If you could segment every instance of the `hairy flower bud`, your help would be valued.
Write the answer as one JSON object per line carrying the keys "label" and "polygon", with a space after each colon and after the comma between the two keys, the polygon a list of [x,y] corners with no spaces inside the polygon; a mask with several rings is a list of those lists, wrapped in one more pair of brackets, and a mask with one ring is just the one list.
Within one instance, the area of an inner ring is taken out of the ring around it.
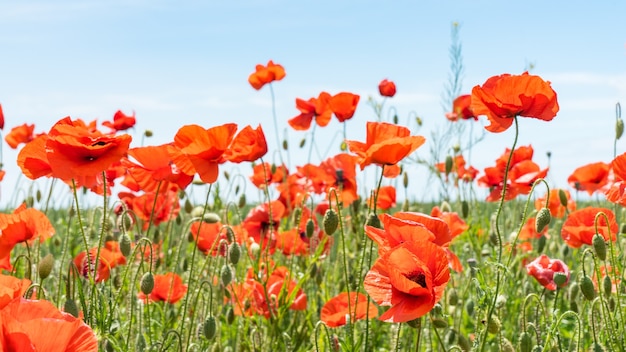
{"label": "hairy flower bud", "polygon": [[327,210],[326,211],[323,218],[323,224],[324,232],[328,235],[330,236],[334,234],[338,227],[339,223],[339,220],[338,215],[332,208]]}
{"label": "hairy flower bud", "polygon": [[580,283],[580,290],[583,294],[587,300],[591,301],[592,300],[596,297],[596,293],[592,280],[586,275],[585,275],[581,278]]}
{"label": "hairy flower bud", "polygon": [[119,245],[121,253],[125,256],[123,257],[127,257],[130,255],[131,251],[131,240],[128,234],[124,233],[120,236],[119,243]]}
{"label": "hairy flower bud", "polygon": [[155,282],[154,281],[154,277],[152,273],[148,272],[143,275],[140,285],[141,292],[145,294],[146,295],[148,295],[153,291]]}
{"label": "hairy flower bud", "polygon": [[43,280],[49,276],[54,266],[54,259],[53,254],[49,253],[39,262],[38,267],[38,273],[39,277]]}
{"label": "hairy flower bud", "polygon": [[551,221],[551,215],[549,209],[545,207],[541,208],[543,209],[540,209],[536,216],[535,229],[537,233],[541,233],[545,228]]}
{"label": "hairy flower bud", "polygon": [[595,253],[598,258],[599,259],[603,261],[606,260],[607,249],[606,248],[606,244],[605,240],[603,236],[597,233],[592,237],[592,243],[594,250]]}
{"label": "hairy flower bud", "polygon": [[203,333],[205,337],[209,340],[211,340],[215,337],[217,329],[217,324],[216,320],[214,316],[210,315],[211,316],[207,317],[203,325]]}

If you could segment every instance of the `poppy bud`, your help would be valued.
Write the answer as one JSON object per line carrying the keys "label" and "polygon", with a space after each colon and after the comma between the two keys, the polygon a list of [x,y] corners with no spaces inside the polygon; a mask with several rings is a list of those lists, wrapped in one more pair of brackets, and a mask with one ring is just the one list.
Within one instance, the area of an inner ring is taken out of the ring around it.
{"label": "poppy bud", "polygon": [[620,118],[619,117],[616,121],[615,132],[616,130],[616,135],[615,139],[618,140],[620,139],[623,134],[624,130],[624,123],[622,119]]}
{"label": "poppy bud", "polygon": [[545,207],[541,208],[543,209],[540,209],[536,216],[535,229],[537,233],[541,233],[545,228],[551,221],[551,215],[549,209]]}
{"label": "poppy bud", "polygon": [[230,179],[230,174],[229,172],[225,170],[223,173],[226,180],[229,181]]}
{"label": "poppy bud", "polygon": [[605,240],[603,236],[597,233],[592,237],[592,244],[597,257],[602,261],[606,260],[606,255],[607,253]]}
{"label": "poppy bud", "polygon": [[538,238],[537,251],[538,253],[542,253],[544,249],[547,242],[547,237],[542,235]]}
{"label": "poppy bud", "polygon": [[194,207],[190,213],[191,217],[195,218],[199,218],[203,215],[204,211],[204,207],[200,206],[196,206],[195,209]]}
{"label": "poppy bud", "polygon": [[249,246],[250,253],[251,253],[253,257],[257,257],[260,251],[260,246],[258,243],[254,242]]}
{"label": "poppy bud", "polygon": [[416,120],[417,125],[421,127],[423,123],[422,119],[418,116],[417,115]]}
{"label": "poppy bud", "polygon": [[600,344],[596,342],[594,342],[594,345],[592,351],[595,352],[603,352],[605,351],[604,347]]}
{"label": "poppy bud", "polygon": [[150,130],[145,130],[144,135],[146,137],[151,137],[153,136],[153,132]]}
{"label": "poppy bud", "polygon": [[73,299],[70,298],[65,301],[63,311],[70,314],[78,319],[79,315],[78,307],[76,303]]}
{"label": "poppy bud", "polygon": [[396,114],[394,114],[393,118],[393,122],[394,124],[398,124],[399,120],[398,115]]}
{"label": "poppy bud", "polygon": [[487,329],[489,333],[496,334],[501,331],[501,322],[499,318],[495,315],[492,315],[491,318],[488,323]]}
{"label": "poppy bud", "polygon": [[621,224],[620,231],[621,234],[626,234],[626,223],[622,223],[624,224]]}
{"label": "poppy bud", "polygon": [[585,275],[581,278],[580,283],[580,290],[588,301],[589,299],[590,301],[594,299],[596,295],[595,289],[592,280],[586,275]]}
{"label": "poppy bud", "polygon": [[568,293],[568,294],[570,301],[576,301],[577,298],[580,291],[580,288],[578,284],[579,283],[573,282],[570,286]]}
{"label": "poppy bud", "polygon": [[340,145],[340,150],[343,152],[347,150],[347,143],[344,141],[342,141]]}
{"label": "poppy bud", "polygon": [[238,206],[240,208],[246,207],[245,206],[247,202],[245,193],[244,193],[239,197]]}
{"label": "poppy bud", "polygon": [[40,202],[42,195],[41,196],[41,191],[39,190],[37,190],[35,198],[37,202]]}
{"label": "poppy bud", "polygon": [[403,173],[403,184],[404,188],[407,188],[409,183],[408,174],[406,171],[404,172]]}
{"label": "poppy bud", "polygon": [[457,291],[453,288],[451,288],[448,294],[448,304],[452,306],[456,306],[458,303],[458,295]]}
{"label": "poppy bud", "polygon": [[558,192],[560,203],[563,207],[567,207],[568,203],[567,195],[565,191],[566,190],[561,189],[560,188]]}
{"label": "poppy bud", "polygon": [[451,208],[450,204],[446,201],[443,201],[441,204],[440,208],[441,212],[451,212]]}
{"label": "poppy bud", "polygon": [[610,297],[612,290],[612,286],[613,288],[612,282],[609,276],[607,274],[603,279],[603,292],[604,294],[607,298]]}
{"label": "poppy bud", "polygon": [[238,185],[236,185],[235,190],[235,195],[239,194],[240,190],[240,186]]}
{"label": "poppy bud", "polygon": [[330,236],[334,234],[338,227],[339,223],[339,219],[337,214],[332,208],[327,210],[326,209],[325,215],[324,213],[323,224],[324,232],[328,235]]}
{"label": "poppy bud", "polygon": [[284,139],[282,143],[282,147],[284,150],[288,150],[288,143],[286,139],[285,140]]}
{"label": "poppy bud", "polygon": [[453,160],[451,156],[449,155],[447,155],[445,161],[445,172],[446,176],[449,175],[452,170],[453,166]]}
{"label": "poppy bud", "polygon": [[226,322],[230,325],[234,322],[235,316],[233,308],[230,305],[227,310],[225,315],[226,317]]}
{"label": "poppy bud", "polygon": [[475,304],[473,300],[468,300],[466,304],[465,305],[465,309],[467,313],[469,316],[473,316],[474,312]]}
{"label": "poppy bud", "polygon": [[520,334],[519,343],[519,351],[522,352],[531,352],[532,345],[532,340],[530,334],[525,331]]}
{"label": "poppy bud", "polygon": [[211,340],[215,337],[217,329],[217,325],[215,317],[211,315],[211,316],[207,317],[203,325],[203,333],[205,337],[209,340]]}
{"label": "poppy bud", "polygon": [[303,148],[304,147],[306,143],[306,139],[304,138],[302,138],[299,144],[299,148]]}
{"label": "poppy bud", "polygon": [[447,328],[449,324],[448,323],[447,321],[441,318],[433,318],[432,321],[433,326],[437,329],[440,329]]}
{"label": "poppy bud", "polygon": [[154,277],[152,273],[148,272],[143,275],[143,276],[141,280],[140,287],[142,293],[146,295],[148,295],[153,291],[155,282],[154,281]]}
{"label": "poppy bud", "polygon": [[233,277],[232,271],[229,265],[223,265],[220,272],[220,278],[223,286],[228,286],[232,281],[232,275]]}
{"label": "poppy bud", "polygon": [[185,200],[184,207],[184,211],[188,214],[190,214],[193,209],[193,205],[189,199],[188,198]]}
{"label": "poppy bud", "polygon": [[238,262],[240,258],[241,254],[241,250],[239,246],[236,242],[232,242],[229,246],[228,251],[228,257],[231,264],[236,265]]}
{"label": "poppy bud", "polygon": [[219,215],[214,213],[206,213],[203,218],[204,222],[210,224],[214,224],[220,222],[220,220],[221,220]]}
{"label": "poppy bud", "polygon": [[53,268],[54,264],[54,259],[53,254],[49,253],[39,262],[38,267],[38,273],[39,277],[43,280],[49,276]]}
{"label": "poppy bud", "polygon": [[311,217],[309,218],[306,223],[306,230],[305,234],[307,238],[311,238],[313,235],[315,231],[315,224]]}
{"label": "poppy bud", "polygon": [[121,253],[125,256],[123,257],[127,257],[130,255],[131,251],[131,240],[128,234],[124,233],[120,236],[119,243],[119,245]]}

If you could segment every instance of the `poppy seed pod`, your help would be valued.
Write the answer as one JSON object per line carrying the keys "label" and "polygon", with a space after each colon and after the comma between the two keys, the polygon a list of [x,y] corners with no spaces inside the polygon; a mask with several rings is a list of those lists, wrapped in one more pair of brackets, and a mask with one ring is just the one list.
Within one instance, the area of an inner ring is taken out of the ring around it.
{"label": "poppy seed pod", "polygon": [[537,233],[541,233],[544,229],[551,221],[551,214],[548,208],[544,207],[540,209],[536,216],[535,229]]}
{"label": "poppy seed pod", "polygon": [[339,223],[339,219],[337,213],[332,209],[327,209],[324,215],[323,221],[323,225],[324,231],[329,236],[334,234],[338,227]]}
{"label": "poppy seed pod", "polygon": [[141,280],[140,287],[142,293],[146,295],[148,295],[153,291],[155,283],[153,274],[150,272],[146,272],[143,276]]}

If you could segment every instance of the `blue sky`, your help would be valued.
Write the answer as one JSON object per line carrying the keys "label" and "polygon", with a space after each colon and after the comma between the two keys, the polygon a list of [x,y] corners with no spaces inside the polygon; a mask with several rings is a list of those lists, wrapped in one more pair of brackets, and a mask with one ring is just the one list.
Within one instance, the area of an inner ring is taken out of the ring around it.
{"label": "blue sky", "polygon": [[[529,64],[535,65],[532,72],[550,81],[559,98],[560,112],[550,124],[525,118],[520,125],[520,145],[533,144],[536,162],[547,167],[546,151],[552,152],[550,182],[565,188],[567,176],[577,167],[590,162],[612,160],[615,110],[616,102],[626,103],[626,3],[616,1],[598,2],[574,1],[564,2],[528,1],[521,3],[494,1],[262,1],[69,1],[0,1],[0,98],[6,118],[5,133],[24,122],[35,123],[37,132],[47,131],[55,121],[67,115],[100,122],[111,119],[117,109],[137,115],[133,146],[140,146],[143,130],[150,129],[156,134],[144,144],[169,143],[180,126],[193,123],[208,127],[231,121],[243,125],[263,123],[270,148],[275,146],[268,88],[256,92],[246,82],[255,65],[272,59],[285,67],[288,77],[274,85],[280,131],[286,127],[286,120],[296,115],[295,98],[316,96],[323,90],[333,93],[348,91],[362,95],[356,116],[348,122],[348,138],[363,139],[365,121],[376,119],[367,103],[368,95],[378,99],[377,83],[385,77],[396,82],[399,93],[385,104],[396,108],[402,122],[414,110],[425,122],[418,132],[429,138],[431,132],[446,126],[440,99],[449,71],[450,30],[452,21],[459,21],[464,63],[463,93],[494,75],[522,72]],[[513,142],[512,130],[496,135],[490,134],[472,150],[472,164],[482,172]],[[3,145],[3,161],[8,174],[2,184],[0,203],[7,201],[17,179],[16,153]],[[339,128],[335,123],[317,132],[324,145]],[[305,133],[289,131],[290,144],[295,146]],[[618,153],[626,151],[623,139],[618,142]],[[416,153],[427,159],[427,146]],[[415,199],[425,192],[415,185]]]}

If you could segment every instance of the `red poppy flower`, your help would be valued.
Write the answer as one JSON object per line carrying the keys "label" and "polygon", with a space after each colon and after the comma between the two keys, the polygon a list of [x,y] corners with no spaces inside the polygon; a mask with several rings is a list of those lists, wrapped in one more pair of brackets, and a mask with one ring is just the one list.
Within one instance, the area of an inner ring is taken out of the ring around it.
{"label": "red poppy flower", "polygon": [[181,300],[187,292],[187,285],[184,285],[180,276],[173,272],[169,272],[162,275],[160,274],[154,275],[154,286],[152,292],[147,296],[142,292],[138,292],[138,298],[144,300],[150,299],[148,300],[155,302],[166,302],[173,304]]}
{"label": "red poppy flower", "polygon": [[248,79],[249,82],[254,89],[259,90],[266,84],[276,81],[282,80],[286,76],[283,66],[278,64],[274,64],[271,59],[266,66],[260,64],[256,65],[256,71],[250,75]]}
{"label": "red poppy flower", "polygon": [[516,116],[529,117],[549,121],[553,119],[559,110],[556,93],[551,87],[549,82],[544,81],[541,77],[529,74],[526,72],[521,75],[515,75],[505,74],[489,78],[482,86],[475,86],[472,90],[471,109],[475,115],[486,115],[491,123],[486,129],[493,133],[503,132],[511,126]]}
{"label": "red poppy flower", "polygon": [[[544,254],[542,255],[526,265],[527,273],[532,276],[544,287],[549,290],[555,290],[559,287],[563,287],[569,281],[570,275],[569,269],[565,263],[558,259],[552,259]],[[558,287],[554,280],[554,274],[559,273],[566,275],[567,279],[564,284]]]}
{"label": "red poppy flower", "polygon": [[90,327],[83,322],[81,318],[76,318],[70,314],[59,311],[52,303],[44,300],[32,300],[17,298],[10,303],[0,311],[0,346],[5,351],[24,351],[77,352],[98,351],[98,341],[95,334]]}
{"label": "red poppy flower", "polygon": [[396,86],[394,82],[386,79],[385,79],[380,82],[378,87],[379,89],[379,93],[384,97],[393,97],[396,93]]}
{"label": "red poppy flower", "polygon": [[[458,181],[461,180],[465,182],[470,182],[474,180],[478,174],[478,170],[471,166],[466,167],[466,162],[463,155],[458,155],[453,159],[453,167],[452,171],[456,172],[455,186],[458,186]],[[446,169],[445,166],[445,162],[435,164],[435,168],[441,173],[445,173]],[[446,181],[448,177],[446,174]]]}
{"label": "red poppy flower", "polygon": [[320,314],[320,320],[330,327],[340,327],[346,325],[346,316],[350,316],[350,322],[353,323],[359,320],[376,317],[378,314],[378,309],[372,304],[368,304],[368,300],[367,296],[361,293],[353,292],[343,292],[327,301],[322,308]]}
{"label": "red poppy flower", "polygon": [[249,177],[250,181],[259,189],[264,189],[267,184],[278,183],[282,183],[287,176],[289,172],[287,168],[283,165],[279,166],[275,166],[268,163],[263,163],[254,165],[253,170],[253,175]]}
{"label": "red poppy flower", "polygon": [[55,124],[47,135],[38,137],[21,150],[18,156],[18,164],[24,173],[29,177],[52,176],[60,179],[67,183],[73,179],[78,186],[90,188],[97,186],[99,176],[101,181],[102,173],[125,156],[132,138],[128,135],[106,136],[88,126],[81,120],[72,120],[67,116]]}
{"label": "red poppy flower", "polygon": [[230,147],[224,153],[224,158],[230,162],[239,163],[246,161],[252,162],[262,157],[267,153],[268,149],[265,136],[260,124],[255,130],[251,126],[247,126],[238,133],[234,138]]}
{"label": "red poppy flower", "polygon": [[10,261],[10,254],[12,250],[18,243],[31,242],[38,238],[42,242],[51,237],[56,231],[44,213],[33,208],[27,208],[24,203],[11,214],[0,214],[0,268],[11,270],[12,268]]}
{"label": "red poppy flower", "polygon": [[447,119],[454,122],[460,119],[466,120],[471,119],[478,120],[478,118],[473,112],[471,108],[471,104],[472,96],[468,94],[469,95],[462,95],[453,100],[452,112],[446,114]]}
{"label": "red poppy flower", "polygon": [[5,136],[5,140],[9,146],[13,149],[17,149],[18,146],[23,143],[25,144],[31,141],[35,138],[34,133],[34,124],[26,124],[25,124],[12,128],[10,132]]}
{"label": "red poppy flower", "polygon": [[277,266],[268,278],[266,285],[267,287],[267,294],[272,300],[272,297],[276,297],[276,301],[271,303],[274,310],[279,306],[288,303],[291,310],[306,310],[307,302],[307,297],[303,290],[298,285],[296,281],[291,278],[291,275],[287,268],[283,266]]}
{"label": "red poppy flower", "polygon": [[340,153],[323,161],[320,166],[330,177],[332,181],[328,184],[325,185],[325,192],[329,192],[331,188],[335,188],[339,195],[340,200],[345,207],[353,203],[352,202],[358,198],[356,175],[356,156],[345,153]]}
{"label": "red poppy flower", "polygon": [[134,111],[132,116],[126,115],[120,110],[119,110],[114,114],[113,121],[105,121],[101,124],[106,127],[111,128],[113,132],[126,130],[131,128],[135,126],[136,121]]}
{"label": "red poppy flower", "polygon": [[626,206],[626,153],[625,153],[618,156],[612,161],[610,166],[613,171],[614,179],[605,192],[606,197],[608,201],[625,206]]}
{"label": "red poppy flower", "polygon": [[1,103],[0,106],[0,130],[2,130],[4,129],[5,119]]}
{"label": "red poppy flower", "polygon": [[[566,215],[566,211],[572,212],[572,211],[576,210],[576,202],[571,199],[570,192],[566,190],[554,189],[550,190],[549,202],[547,206],[553,218],[561,218]],[[535,202],[535,206],[536,210],[539,210],[546,206],[546,196],[538,198]],[[563,206],[560,199],[560,192],[564,192],[567,202],[567,207]]]}
{"label": "red poppy flower", "polygon": [[378,305],[391,307],[378,318],[383,321],[399,323],[414,320],[427,314],[442,297],[450,276],[447,257],[443,249],[434,243],[427,241],[416,241],[412,242],[406,242],[394,247],[379,257],[366,275],[364,282],[364,288],[369,295]]}
{"label": "red poppy flower", "polygon": [[191,175],[198,174],[203,182],[208,183],[213,183],[217,180],[219,172],[218,165],[225,162],[224,154],[228,149],[237,129],[237,125],[233,123],[228,123],[223,125],[214,127],[207,129],[197,125],[187,125],[180,128],[174,138],[174,146],[169,149],[170,156],[178,168],[184,173]]}
{"label": "red poppy flower", "polygon": [[329,104],[330,108],[339,121],[339,122],[343,122],[353,117],[357,106],[361,96],[346,92],[342,92],[335,95],[330,99]]}
{"label": "red poppy flower", "polygon": [[[383,210],[388,210],[396,206],[396,190],[394,186],[382,186],[378,191],[378,195],[376,198],[376,208]],[[372,199],[368,199],[367,202],[368,204],[372,203]]]}
{"label": "red poppy flower", "polygon": [[[570,247],[578,248],[583,244],[592,245],[592,238],[597,233],[601,234],[605,240],[609,240],[609,231],[611,241],[615,241],[618,230],[618,225],[616,221],[614,213],[610,210],[605,208],[588,207],[583,209],[577,210],[571,213],[563,224],[561,232],[561,236]],[[602,211],[608,218],[608,226],[604,216],[598,216],[598,223],[597,232],[594,223],[596,215]]]}
{"label": "red poppy flower", "polygon": [[88,277],[93,274],[96,274],[94,279],[97,283],[108,280],[110,278],[111,270],[119,265],[123,265],[126,264],[126,260],[119,247],[119,243],[115,241],[107,241],[104,246],[100,250],[100,256],[98,260],[98,269],[93,273],[95,266],[96,257],[98,253],[98,248],[96,247],[90,249],[88,257],[85,251],[78,254],[74,259],[74,263],[84,277]]}
{"label": "red poppy flower", "polygon": [[369,164],[388,165],[392,165],[396,164],[409,155],[419,147],[426,142],[424,136],[411,136],[409,128],[393,124],[382,122],[367,122],[367,135],[365,143],[357,141],[347,140],[346,142],[351,152],[355,153],[359,158],[359,163],[362,170]]}
{"label": "red poppy flower", "polygon": [[296,97],[296,108],[300,111],[299,115],[294,117],[288,121],[289,125],[296,130],[308,130],[314,118],[316,122],[321,128],[327,126],[331,119],[333,113],[329,105],[331,95],[326,92],[321,92],[317,98],[311,98],[307,101]]}
{"label": "red poppy flower", "polygon": [[225,295],[225,300],[232,303],[234,314],[240,316],[248,316],[261,315],[269,317],[269,312],[267,308],[265,297],[265,290],[262,284],[253,278],[246,278],[242,283],[233,282],[227,287],[230,294],[230,300]]}
{"label": "red poppy flower", "polygon": [[288,175],[285,180],[276,187],[279,193],[279,201],[283,204],[286,209],[286,212],[291,212],[291,210],[297,207],[308,198],[312,186],[308,179],[299,173],[298,173]]}
{"label": "red poppy flower", "polygon": [[455,212],[446,212],[442,211],[438,206],[434,206],[431,212],[430,216],[438,218],[444,221],[448,226],[450,233],[451,240],[469,229],[469,225]]}
{"label": "red poppy flower", "polygon": [[[269,244],[271,253],[275,249],[276,241],[276,234],[282,218],[285,214],[286,210],[283,204],[279,201],[273,201],[270,203],[264,203],[252,209],[243,221],[242,226],[247,232],[250,239],[264,248]],[[270,213],[271,215],[271,222],[270,219]]]}
{"label": "red poppy flower", "polygon": [[122,183],[134,191],[154,192],[158,191],[164,193],[173,187],[177,189],[185,189],[193,180],[193,175],[189,175],[180,171],[171,160],[169,154],[170,145],[162,145],[158,146],[149,146],[133,148],[128,151],[128,156],[135,161],[126,158],[122,160],[122,165],[127,169],[127,177]]}
{"label": "red poppy flower", "polygon": [[31,284],[31,280],[24,278],[21,279],[10,275],[5,275],[0,273],[0,310],[10,303],[13,299],[20,297],[27,291]]}
{"label": "red poppy flower", "polygon": [[582,166],[574,170],[574,171],[568,178],[568,183],[574,188],[579,191],[586,191],[590,196],[597,191],[600,191],[608,184],[610,167],[609,164],[602,162],[597,162]]}
{"label": "red poppy flower", "polygon": [[222,240],[227,243],[228,238],[226,230],[220,222],[212,223],[208,223],[200,221],[194,221],[190,227],[190,231],[199,250],[206,254],[225,256],[227,252],[227,248],[221,246],[220,244]]}

